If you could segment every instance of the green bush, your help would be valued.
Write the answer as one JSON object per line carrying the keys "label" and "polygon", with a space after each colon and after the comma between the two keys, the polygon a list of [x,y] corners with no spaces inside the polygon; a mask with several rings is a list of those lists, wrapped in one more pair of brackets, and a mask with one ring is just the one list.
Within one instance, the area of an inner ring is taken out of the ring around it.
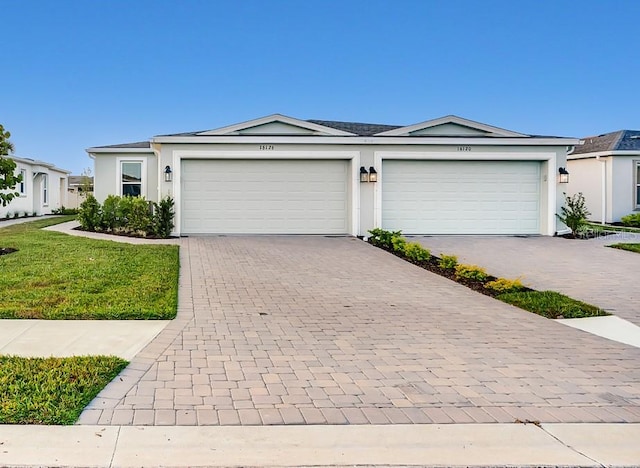
{"label": "green bush", "polygon": [[405,244],[404,251],[405,256],[410,259],[416,261],[428,261],[431,255],[429,250],[423,247],[419,243],[415,242],[410,242]]}
{"label": "green bush", "polygon": [[369,241],[374,245],[384,247],[388,249],[393,249],[393,239],[396,238],[401,237],[402,233],[401,231],[390,231],[384,230],[380,228],[376,228],[368,231],[371,235]]}
{"label": "green bush", "polygon": [[499,293],[508,293],[522,291],[525,287],[519,279],[514,279],[514,280],[503,278],[499,278],[492,281],[487,282],[484,287]]}
{"label": "green bush", "polygon": [[476,265],[458,264],[455,268],[455,275],[456,279],[469,279],[479,281],[485,281],[489,276],[486,271],[482,268]]}
{"label": "green bush", "polygon": [[454,269],[458,263],[458,261],[457,256],[453,255],[442,255],[439,261],[439,264],[440,268],[447,269]]}
{"label": "green bush", "polygon": [[102,205],[102,209],[101,228],[110,231],[114,230],[120,226],[120,221],[118,215],[118,208],[120,201],[120,196],[111,195],[107,196],[107,197]]}
{"label": "green bush", "polygon": [[640,228],[640,213],[634,213],[628,215],[621,218],[621,221],[625,226],[632,227]]}
{"label": "green bush", "polygon": [[94,231],[101,227],[102,220],[101,219],[101,205],[93,195],[89,195],[80,205],[79,211],[77,219],[83,229],[89,231]]}
{"label": "green bush", "polygon": [[125,197],[125,199],[130,199],[131,203],[129,216],[127,222],[126,228],[131,232],[148,234],[153,232],[153,219],[152,206],[147,200],[142,197]]}
{"label": "green bush", "polygon": [[407,243],[406,239],[403,237],[397,236],[399,237],[394,237],[391,239],[392,247],[393,251],[396,252],[404,254]]}
{"label": "green bush", "polygon": [[77,208],[67,208],[63,206],[61,208],[52,210],[52,214],[63,215],[77,215],[79,211]]}
{"label": "green bush", "polygon": [[174,201],[171,197],[167,196],[160,201],[155,207],[154,214],[154,231],[157,236],[163,238],[169,237],[174,226],[174,222],[173,221],[175,213],[173,209],[174,207]]}
{"label": "green bush", "polygon": [[565,200],[565,204],[561,208],[561,215],[556,214],[559,220],[563,222],[571,231],[574,236],[578,233],[579,229],[586,223],[587,217],[591,214],[587,209],[585,199],[581,191],[573,196],[569,196],[565,193],[563,193]]}

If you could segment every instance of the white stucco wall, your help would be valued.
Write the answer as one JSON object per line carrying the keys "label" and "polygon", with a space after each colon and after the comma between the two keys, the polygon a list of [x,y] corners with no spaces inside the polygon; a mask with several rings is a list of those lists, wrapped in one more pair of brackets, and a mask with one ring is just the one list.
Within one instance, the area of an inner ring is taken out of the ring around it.
{"label": "white stucco wall", "polygon": [[144,170],[142,189],[142,194],[147,200],[158,201],[158,170],[157,159],[154,153],[150,150],[147,152],[129,152],[100,153],[94,154],[94,195],[101,204],[110,195],[122,195],[121,191],[120,166],[123,161],[142,161]]}
{"label": "white stucco wall", "polygon": [[[602,218],[603,209],[602,196],[602,171],[605,166],[607,176],[610,178],[612,162],[611,158],[602,158],[598,160],[594,158],[578,159],[568,161],[567,168],[570,174],[570,180],[566,191],[567,195],[572,196],[580,192],[584,195],[586,204],[588,209],[591,213],[589,219],[593,221],[600,222]],[[606,215],[606,222],[611,222],[611,210],[609,206],[605,211]],[[610,195],[608,199],[610,202]]]}
{"label": "white stucco wall", "polygon": [[[373,166],[378,172],[380,181],[383,176],[379,154],[404,152],[409,155],[418,153],[430,158],[447,160],[466,159],[512,159],[541,160],[540,189],[540,234],[551,235],[565,228],[555,217],[563,203],[562,192],[566,190],[565,184],[557,184],[558,167],[566,167],[566,146],[497,146],[477,145],[461,153],[455,145],[343,145],[287,144],[267,145],[270,149],[262,152],[259,144],[185,144],[164,143],[155,147],[161,156],[158,162],[159,198],[169,194],[176,199],[180,189],[180,161],[187,154],[196,154],[201,158],[212,157],[263,158],[283,154],[305,158],[314,152],[333,152],[338,156],[355,152],[356,156],[351,158],[352,170],[358,171],[360,166],[367,168]],[[378,194],[381,184],[382,183],[358,183],[357,194],[352,200],[355,205],[354,214],[357,218],[355,224],[353,235],[368,235],[368,230],[377,226]],[[162,171],[168,164],[174,172],[173,182],[164,182]],[[101,156],[96,159],[96,176],[99,172],[98,160]],[[180,210],[178,201],[175,209]],[[175,224],[179,227],[179,219]]]}
{"label": "white stucco wall", "polygon": [[634,202],[635,198],[635,192],[634,177],[633,173],[635,169],[634,162],[640,160],[640,155],[634,155],[624,156],[618,155],[613,158],[613,169],[612,174],[613,182],[611,185],[611,202],[612,204],[611,213],[613,221],[620,221],[620,218],[627,215],[638,211]]}

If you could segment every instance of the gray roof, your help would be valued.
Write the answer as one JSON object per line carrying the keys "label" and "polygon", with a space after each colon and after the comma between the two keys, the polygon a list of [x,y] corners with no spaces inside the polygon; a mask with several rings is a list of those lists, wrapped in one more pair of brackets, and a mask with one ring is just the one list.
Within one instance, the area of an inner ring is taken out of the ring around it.
{"label": "gray roof", "polygon": [[636,130],[619,130],[619,131],[593,136],[582,138],[585,144],[576,146],[572,155],[598,152],[617,151],[640,151],[640,131]]}
{"label": "gray roof", "polygon": [[119,144],[94,147],[97,148],[150,148],[150,142],[148,141],[141,141],[143,142],[138,142]]}
{"label": "gray roof", "polygon": [[400,128],[403,126],[367,123],[347,122],[335,121],[315,120],[311,119],[306,121],[308,122],[336,129],[348,132],[353,133],[359,136],[371,136],[383,132]]}

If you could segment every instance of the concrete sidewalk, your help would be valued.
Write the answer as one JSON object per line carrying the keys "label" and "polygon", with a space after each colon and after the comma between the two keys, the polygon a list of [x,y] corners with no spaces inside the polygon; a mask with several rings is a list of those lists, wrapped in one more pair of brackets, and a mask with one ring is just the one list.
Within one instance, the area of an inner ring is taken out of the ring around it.
{"label": "concrete sidewalk", "polygon": [[0,466],[72,466],[95,467],[187,466],[193,467],[214,466],[341,466],[352,465],[412,466],[578,466],[591,467],[614,466],[637,466],[640,462],[640,424],[634,424],[496,424],[461,424],[457,425],[403,425],[381,426],[372,425],[322,426],[171,427],[73,426],[0,426]]}
{"label": "concrete sidewalk", "polygon": [[28,357],[64,357],[82,355],[114,355],[130,360],[166,327],[169,321],[117,320],[45,320],[5,319],[0,321],[0,354]]}

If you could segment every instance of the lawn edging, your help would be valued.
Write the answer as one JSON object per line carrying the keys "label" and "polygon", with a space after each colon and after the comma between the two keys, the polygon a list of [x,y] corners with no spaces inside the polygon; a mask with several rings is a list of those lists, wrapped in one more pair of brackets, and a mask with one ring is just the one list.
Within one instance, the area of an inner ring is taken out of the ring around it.
{"label": "lawn edging", "polygon": [[430,251],[417,242],[409,242],[402,235],[401,231],[388,231],[377,228],[369,231],[371,235],[366,241],[371,244],[419,267],[458,283],[480,293],[542,316],[553,319],[580,318],[611,315],[602,309],[554,291],[538,291],[523,285],[519,278],[515,279],[500,278],[491,275],[478,265],[459,264],[456,255],[443,255],[439,257],[432,255]]}

